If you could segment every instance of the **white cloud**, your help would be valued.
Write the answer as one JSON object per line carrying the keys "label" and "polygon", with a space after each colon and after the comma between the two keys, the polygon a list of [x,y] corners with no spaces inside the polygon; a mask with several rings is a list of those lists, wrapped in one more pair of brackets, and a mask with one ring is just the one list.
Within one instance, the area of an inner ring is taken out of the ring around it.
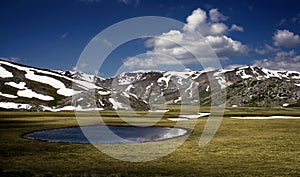
{"label": "white cloud", "polygon": [[208,42],[212,47],[218,56],[221,57],[237,56],[246,54],[248,52],[248,48],[240,42],[238,41],[236,41],[227,36],[223,35],[224,36],[207,36],[206,38]]}
{"label": "white cloud", "polygon": [[194,10],[192,14],[193,15],[188,16],[187,20],[187,24],[184,26],[183,30],[186,31],[191,31],[189,32],[195,31],[198,27],[199,29],[200,25],[205,23],[207,18],[206,12],[199,8],[195,10]]}
{"label": "white cloud", "polygon": [[276,48],[271,46],[267,44],[262,48],[259,48],[255,49],[255,51],[257,54],[264,55],[271,53],[273,53],[281,51],[279,48]]}
{"label": "white cloud", "polygon": [[228,30],[228,27],[223,23],[213,23],[215,24],[211,24],[211,33],[217,35],[225,34]]}
{"label": "white cloud", "polygon": [[234,69],[240,67],[244,67],[248,65],[236,64],[232,64],[234,65],[229,65],[224,68],[229,70],[232,69]]}
{"label": "white cloud", "polygon": [[277,52],[274,57],[260,60],[255,60],[253,63],[253,65],[262,67],[270,69],[279,70],[283,70],[300,71],[300,55],[296,55],[298,54],[293,50],[292,50],[288,52],[282,51]]}
{"label": "white cloud", "polygon": [[146,58],[142,59],[141,57],[128,57],[124,63],[124,67],[131,69],[137,68],[137,69],[141,68],[145,68],[149,69],[150,68],[154,68],[159,65],[176,65],[180,63],[178,61],[171,58],[170,57],[162,56],[157,55],[157,56],[149,54]]}
{"label": "white cloud", "polygon": [[[190,16],[187,17],[187,22],[181,30],[171,30],[147,41],[146,44],[147,47],[153,47],[153,50],[147,52],[147,54],[155,55],[156,54],[163,54],[179,61],[181,64],[201,62],[210,62],[215,55],[214,52],[222,59],[226,60],[231,56],[239,56],[247,54],[248,50],[248,47],[240,42],[233,39],[227,36],[229,30],[226,24],[218,22],[216,21],[226,20],[225,16],[220,13],[215,9],[210,10],[210,18],[207,18],[207,13],[198,7]],[[139,62],[143,62],[143,66],[148,65],[154,66],[147,61],[150,61],[158,66],[163,64],[168,65],[173,65],[174,63],[161,60],[165,59],[152,57],[148,60],[142,59]],[[128,63],[135,65],[140,65],[137,58],[132,59],[130,58],[125,61],[128,67],[129,67]],[[194,56],[197,56],[196,60]]]}
{"label": "white cloud", "polygon": [[278,46],[287,47],[295,47],[300,45],[300,36],[291,32],[287,30],[277,30],[274,34],[273,38],[274,44],[274,45],[280,47]]}
{"label": "white cloud", "polygon": [[225,16],[218,11],[218,9],[211,9],[209,12],[209,14],[211,21],[216,22],[223,21],[225,21],[229,18]]}
{"label": "white cloud", "polygon": [[233,24],[230,29],[230,31],[238,31],[243,32],[244,31],[243,27],[239,26],[235,24]]}

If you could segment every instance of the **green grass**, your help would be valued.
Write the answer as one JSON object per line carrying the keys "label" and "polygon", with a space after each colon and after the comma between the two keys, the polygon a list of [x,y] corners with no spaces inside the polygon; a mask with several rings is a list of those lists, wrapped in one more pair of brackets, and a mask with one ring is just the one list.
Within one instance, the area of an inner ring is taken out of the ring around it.
{"label": "green grass", "polygon": [[[207,118],[198,119],[195,129],[185,143],[172,153],[154,161],[138,163],[120,161],[112,158],[101,152],[93,146],[88,144],[53,143],[24,139],[22,135],[33,131],[66,127],[70,127],[78,125],[73,112],[48,113],[0,112],[0,154],[0,162],[1,176],[69,176],[300,176],[300,119],[250,120],[229,119],[228,116],[257,115],[300,115],[300,108],[281,110],[283,109],[226,108],[225,116],[217,133],[211,142],[203,148],[198,147],[199,139]],[[114,125],[127,125],[124,121],[116,117],[116,111],[102,111],[101,114],[107,124]],[[174,123],[164,118],[178,115],[178,107],[173,106],[171,111],[166,113],[164,117],[157,125],[162,126],[173,126]],[[140,119],[123,110],[122,115],[126,115],[136,121],[147,122],[161,114],[154,114],[151,117]],[[82,113],[82,120],[89,120],[89,113]],[[201,111],[209,111],[209,108],[201,108]],[[145,115],[145,112],[139,112],[140,115]]]}

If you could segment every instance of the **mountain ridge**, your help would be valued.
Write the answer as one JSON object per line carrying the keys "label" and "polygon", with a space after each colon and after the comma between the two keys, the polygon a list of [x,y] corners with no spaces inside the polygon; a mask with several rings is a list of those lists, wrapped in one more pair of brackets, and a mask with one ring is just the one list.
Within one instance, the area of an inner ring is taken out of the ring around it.
{"label": "mountain ridge", "polygon": [[271,70],[255,66],[246,66],[229,69],[202,71],[193,71],[189,70],[181,71],[137,71],[124,73],[110,78],[104,78],[75,71],[55,71],[33,67],[2,60],[0,60],[0,108],[4,110],[10,109],[17,110],[46,111],[51,111],[72,110],[76,109],[85,110],[96,109],[100,110],[113,109],[124,109],[147,110],[151,109],[151,104],[190,104],[211,105],[212,94],[217,90],[224,91],[226,98],[226,106],[299,106],[300,101],[300,72],[294,71],[279,71]]}
{"label": "mountain ridge", "polygon": [[[96,109],[100,110],[107,109],[112,109],[115,107],[121,107],[118,105],[124,105],[123,109],[128,109],[130,108],[140,110],[149,109],[147,104],[144,101],[137,98],[132,95],[129,95],[131,102],[135,102],[136,104],[131,103],[131,107],[127,106],[117,100],[125,100],[117,97],[112,99],[111,95],[115,93],[108,89],[91,82],[92,78],[86,79],[88,75],[82,77],[77,77],[78,75],[70,75],[71,71],[65,72],[60,72],[36,68],[24,65],[19,65],[8,61],[0,60],[0,82],[1,86],[0,91],[0,108],[5,109],[40,111],[52,111],[69,110],[80,109],[84,110],[91,109]],[[94,104],[90,106],[79,104],[82,97],[78,97],[78,100],[71,98],[76,98],[75,95],[84,95],[84,93],[88,93],[92,96],[97,97]],[[93,93],[89,91],[93,89]],[[123,97],[125,95],[117,95]],[[68,102],[68,105],[64,104]]]}

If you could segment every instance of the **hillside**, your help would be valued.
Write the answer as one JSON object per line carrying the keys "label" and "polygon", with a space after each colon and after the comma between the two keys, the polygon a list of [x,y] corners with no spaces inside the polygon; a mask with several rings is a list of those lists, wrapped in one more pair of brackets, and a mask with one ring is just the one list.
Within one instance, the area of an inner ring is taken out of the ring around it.
{"label": "hillside", "polygon": [[163,72],[155,71],[141,71],[128,73],[124,73],[115,77],[99,81],[98,83],[108,88],[113,88],[117,90],[123,90],[135,94],[141,98],[151,103],[162,103],[177,104],[182,103],[184,97],[184,104],[190,104],[195,103],[199,100],[201,105],[210,105],[211,101],[211,94],[216,92],[216,90],[224,90],[225,92],[227,106],[286,106],[299,105],[300,99],[300,73],[295,71],[275,71],[253,66],[246,66],[227,70],[197,71],[184,71],[180,72],[170,71]]}
{"label": "hillside", "polygon": [[[35,68],[1,60],[0,61],[0,108],[5,109],[13,109],[37,111],[44,111],[77,110],[96,109],[100,110],[107,109],[127,109],[131,108],[139,110],[149,109],[147,104],[142,100],[131,94],[120,92],[117,93],[94,83],[94,76],[78,72],[73,72],[69,71],[63,72]],[[95,100],[86,100],[91,97],[96,98]]]}
{"label": "hillside", "polygon": [[106,79],[96,76],[74,71],[55,71],[36,68],[2,60],[0,60],[0,109],[12,109],[38,111],[85,110],[102,110],[123,109],[146,110],[150,109],[151,104],[194,104],[211,105],[211,95],[219,92],[223,92],[222,96],[226,96],[226,106],[270,106],[274,107],[291,106],[299,106],[300,102],[300,73],[295,71],[275,71],[253,66],[240,67],[228,70],[192,71],[188,70],[182,71],[139,71],[121,74],[115,77]]}

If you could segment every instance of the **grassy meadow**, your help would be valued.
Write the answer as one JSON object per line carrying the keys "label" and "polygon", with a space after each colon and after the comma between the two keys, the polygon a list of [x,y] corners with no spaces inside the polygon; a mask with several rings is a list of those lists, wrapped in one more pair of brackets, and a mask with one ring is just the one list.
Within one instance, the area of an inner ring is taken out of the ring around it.
{"label": "grassy meadow", "polygon": [[[222,123],[212,141],[203,148],[199,148],[198,143],[207,118],[198,119],[195,127],[187,141],[176,150],[170,154],[154,161],[137,163],[133,162],[127,162],[114,159],[96,149],[93,145],[87,144],[56,143],[25,139],[23,135],[33,131],[78,126],[76,119],[73,112],[45,113],[21,112],[0,112],[0,154],[0,176],[117,176],[232,176],[300,176],[300,119],[243,120],[239,119],[231,119],[230,116],[262,116],[277,115],[300,116],[300,108],[275,109],[257,108],[226,108]],[[107,125],[128,125],[113,111],[100,111]],[[174,106],[169,106],[170,111],[164,114],[164,117],[155,125],[160,126],[174,126],[174,122],[167,120],[168,117],[178,117],[178,108]],[[151,121],[155,114],[147,118],[139,118],[128,114],[128,118],[143,122]],[[82,119],[89,119],[89,113],[82,113]],[[209,111],[209,108],[200,108],[202,112]],[[139,112],[140,115],[146,115],[146,112]]]}

